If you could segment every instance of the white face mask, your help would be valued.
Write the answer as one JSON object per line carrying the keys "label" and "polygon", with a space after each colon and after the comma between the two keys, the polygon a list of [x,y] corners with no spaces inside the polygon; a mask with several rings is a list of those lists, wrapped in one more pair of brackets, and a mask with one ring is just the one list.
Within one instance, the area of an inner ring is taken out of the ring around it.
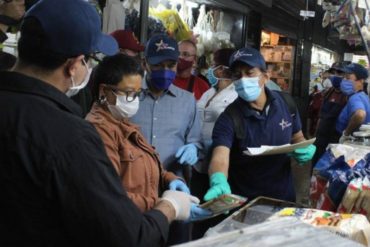
{"label": "white face mask", "polygon": [[116,95],[116,105],[108,105],[108,108],[113,116],[114,117],[119,120],[123,119],[124,118],[129,118],[136,114],[139,108],[139,97],[136,97],[133,101],[129,102],[127,100],[126,96],[118,95]]}
{"label": "white face mask", "polygon": [[82,60],[87,71],[87,73],[83,81],[80,85],[76,85],[76,84],[73,77],[71,77],[72,85],[65,94],[69,97],[71,97],[75,95],[88,84],[90,77],[90,76],[92,72],[92,68],[88,68],[88,67],[84,60]]}

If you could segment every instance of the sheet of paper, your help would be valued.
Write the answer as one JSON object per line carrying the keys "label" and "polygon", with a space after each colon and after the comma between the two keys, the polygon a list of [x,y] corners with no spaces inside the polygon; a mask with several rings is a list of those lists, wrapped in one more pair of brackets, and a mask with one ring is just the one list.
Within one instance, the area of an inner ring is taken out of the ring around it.
{"label": "sheet of paper", "polygon": [[313,143],[316,139],[317,138],[313,138],[299,143],[293,144],[288,144],[277,146],[263,146],[256,148],[247,148],[243,153],[250,156],[267,155],[271,155],[288,153],[294,151],[295,149],[305,147]]}

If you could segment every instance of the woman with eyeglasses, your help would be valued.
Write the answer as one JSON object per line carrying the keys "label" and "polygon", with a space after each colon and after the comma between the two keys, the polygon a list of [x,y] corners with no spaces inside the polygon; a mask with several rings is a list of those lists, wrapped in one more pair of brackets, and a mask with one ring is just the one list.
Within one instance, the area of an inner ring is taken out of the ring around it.
{"label": "woman with eyeglasses", "polygon": [[148,144],[139,130],[138,126],[132,124],[129,120],[137,111],[139,106],[139,102],[145,95],[141,88],[141,84],[143,72],[139,64],[132,58],[122,54],[118,54],[111,57],[105,57],[101,63],[97,66],[93,76],[94,88],[94,93],[97,99],[86,119],[94,125],[104,142],[107,154],[115,168],[128,195],[138,207],[143,212],[153,208],[162,192],[167,189],[177,190],[182,189],[189,191],[184,182],[177,177],[172,173],[165,171],[162,167],[158,155],[153,147]]}

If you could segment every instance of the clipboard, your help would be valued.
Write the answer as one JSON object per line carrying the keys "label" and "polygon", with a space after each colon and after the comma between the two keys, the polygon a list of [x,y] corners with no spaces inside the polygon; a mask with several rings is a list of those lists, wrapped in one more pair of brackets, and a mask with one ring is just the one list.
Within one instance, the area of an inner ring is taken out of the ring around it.
{"label": "clipboard", "polygon": [[288,144],[277,146],[266,146],[262,145],[261,147],[255,148],[247,148],[247,150],[243,151],[243,154],[250,156],[270,155],[283,154],[293,152],[295,149],[300,148],[306,147],[315,142],[316,138],[311,138],[313,139],[306,140],[298,143],[292,144]]}

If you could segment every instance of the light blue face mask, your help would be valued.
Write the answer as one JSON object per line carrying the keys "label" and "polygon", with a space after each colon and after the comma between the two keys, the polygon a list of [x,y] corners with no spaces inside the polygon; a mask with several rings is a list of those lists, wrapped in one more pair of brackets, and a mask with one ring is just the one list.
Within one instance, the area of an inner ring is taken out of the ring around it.
{"label": "light blue face mask", "polygon": [[348,96],[349,96],[355,93],[355,91],[352,81],[347,79],[343,79],[340,84],[340,88],[343,93],[344,94]]}
{"label": "light blue face mask", "polygon": [[218,82],[218,78],[214,75],[214,71],[219,67],[212,68],[211,66],[208,70],[207,74],[207,78],[212,87],[216,86]]}
{"label": "light blue face mask", "polygon": [[243,77],[238,80],[234,81],[235,89],[238,94],[238,96],[248,102],[252,102],[256,100],[260,95],[262,91],[262,89],[259,84],[259,80],[260,78],[259,76],[257,77]]}

